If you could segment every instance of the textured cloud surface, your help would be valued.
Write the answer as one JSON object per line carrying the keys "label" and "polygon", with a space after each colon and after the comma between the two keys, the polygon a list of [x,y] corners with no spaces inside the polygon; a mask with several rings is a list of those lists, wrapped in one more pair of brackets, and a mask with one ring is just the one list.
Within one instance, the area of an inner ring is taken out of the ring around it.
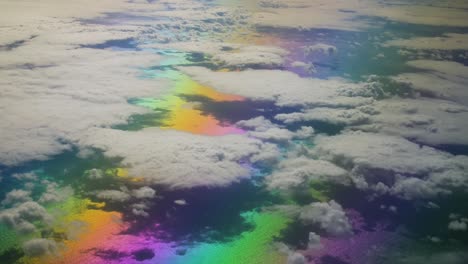
{"label": "textured cloud surface", "polygon": [[215,137],[189,134],[181,132],[149,128],[141,131],[133,132],[120,131],[108,129],[98,129],[91,133],[89,138],[79,143],[104,150],[106,155],[124,157],[123,162],[129,169],[132,176],[143,178],[154,184],[162,184],[174,188],[186,188],[202,186],[222,186],[251,176],[248,167],[249,163],[274,161],[278,156],[278,150],[267,143],[240,135],[230,135]]}

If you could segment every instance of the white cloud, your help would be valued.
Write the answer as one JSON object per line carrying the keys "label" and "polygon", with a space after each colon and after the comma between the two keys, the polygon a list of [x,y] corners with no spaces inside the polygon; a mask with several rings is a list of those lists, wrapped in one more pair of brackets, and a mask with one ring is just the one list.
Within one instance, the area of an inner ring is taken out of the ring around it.
{"label": "white cloud", "polygon": [[357,125],[365,123],[369,120],[369,115],[363,112],[358,109],[344,109],[334,108],[316,107],[318,108],[308,109],[303,112],[299,112],[283,114],[279,114],[275,116],[275,119],[279,120],[287,124],[302,122],[313,121],[319,121],[339,125]]}
{"label": "white cloud", "polygon": [[468,34],[447,33],[440,37],[415,37],[407,39],[397,39],[386,42],[383,46],[394,46],[407,48],[414,49],[427,49],[450,50],[464,50],[468,49]]}
{"label": "white cloud", "polygon": [[437,98],[451,100],[467,106],[468,94],[467,86],[468,84],[468,67],[460,63],[448,61],[417,60],[408,62],[409,67],[410,66],[424,71],[423,72],[413,73],[403,73],[393,78],[396,80],[410,84],[413,89],[420,92],[424,95]]}
{"label": "white cloud", "polygon": [[464,145],[468,144],[468,138],[465,136],[468,132],[468,108],[462,105],[448,101],[422,98],[414,99],[406,99],[396,98],[378,101],[368,107],[372,114],[369,118],[369,124],[357,127],[363,131],[386,133],[394,135],[398,135],[430,145],[454,144],[459,145]]}
{"label": "white cloud", "polygon": [[0,221],[16,230],[21,233],[30,233],[36,230],[34,223],[38,221],[42,224],[48,224],[53,220],[52,216],[47,213],[46,209],[37,203],[32,201],[28,201],[11,208],[0,211]]}
{"label": "white cloud", "polygon": [[261,116],[248,120],[243,120],[236,123],[237,126],[241,128],[248,129],[247,135],[256,138],[266,141],[270,141],[278,143],[287,144],[289,143],[291,139],[296,138],[303,139],[311,137],[314,133],[313,128],[309,127],[302,127],[295,132],[292,131],[275,124]]}
{"label": "white cloud", "polygon": [[294,0],[290,1],[281,1],[281,5],[275,4],[278,1],[262,1],[270,4],[262,4],[260,9],[253,10],[252,23],[261,27],[267,27],[291,29],[304,29],[321,28],[356,31],[365,29],[373,26],[372,21],[368,21],[358,18],[363,17],[378,17],[394,21],[406,23],[439,26],[448,26],[463,27],[468,25],[468,23],[465,18],[468,5],[463,1],[440,1],[431,3],[431,5],[423,5],[416,1],[407,2],[401,1],[387,1],[357,0],[340,1],[340,0],[329,1],[325,0],[312,1],[302,0]]}
{"label": "white cloud", "polygon": [[352,83],[341,80],[326,80],[310,78],[302,78],[291,72],[275,70],[248,70],[240,72],[214,72],[205,68],[197,67],[179,67],[182,71],[201,83],[214,87],[218,90],[226,93],[244,96],[254,100],[267,100],[274,101],[279,106],[304,106],[315,107],[319,106],[342,107],[354,107],[371,103],[373,99],[356,96],[356,97],[346,96],[344,91],[360,89],[363,84]]}
{"label": "white cloud", "polygon": [[287,260],[287,264],[306,264],[307,262],[306,258],[300,253],[298,252],[293,252],[288,256]]}
{"label": "white cloud", "polygon": [[339,204],[332,200],[328,203],[324,203],[316,202],[302,208],[299,219],[306,224],[315,224],[328,233],[328,234],[338,236],[347,235],[352,233],[351,225],[349,224],[348,219],[342,208]]}
{"label": "white cloud", "polygon": [[130,207],[132,207],[132,213],[137,216],[149,217],[149,213],[145,211],[149,208],[146,204],[142,203],[137,203],[139,204],[134,204]]}
{"label": "white cloud", "polygon": [[150,199],[155,197],[156,193],[156,191],[150,187],[146,186],[145,186],[138,189],[132,191],[134,197],[140,199],[144,199],[148,198]]}
{"label": "white cloud", "polygon": [[321,53],[325,54],[330,55],[334,54],[338,52],[337,48],[335,46],[323,43],[318,43],[316,44],[304,47],[304,53],[307,55],[315,53]]}
{"label": "white cloud", "polygon": [[36,238],[28,241],[24,243],[22,248],[23,248],[24,253],[29,257],[38,257],[46,255],[54,255],[58,253],[58,246],[56,242],[52,240],[40,238]]}
{"label": "white cloud", "polygon": [[286,159],[279,162],[276,170],[271,175],[267,176],[266,181],[268,187],[274,189],[291,189],[291,188],[308,186],[308,182],[312,180],[317,180],[333,182],[344,184],[349,183],[349,179],[347,177],[348,172],[330,162],[322,160],[316,160],[305,157],[294,157],[292,158]]}
{"label": "white cloud", "polygon": [[308,247],[306,248],[309,250],[319,249],[323,247],[320,240],[320,236],[313,232],[310,232],[309,235]]}
{"label": "white cloud", "polygon": [[129,194],[123,191],[115,190],[99,190],[101,191],[96,191],[95,194],[97,198],[109,201],[116,202],[124,202],[130,199],[131,197]]}
{"label": "white cloud", "polygon": [[4,199],[1,203],[2,205],[7,206],[13,206],[18,203],[22,203],[24,202],[31,201],[32,200],[30,191],[22,190],[15,189],[7,193]]}
{"label": "white cloud", "polygon": [[130,175],[134,177],[141,177],[153,184],[162,184],[172,188],[188,188],[200,186],[224,186],[250,176],[248,167],[238,162],[274,162],[280,154],[274,145],[264,143],[259,140],[240,135],[231,135],[212,137],[156,128],[149,128],[140,131],[132,132],[107,129],[95,129],[89,133],[89,137],[80,141],[80,145],[89,145],[103,150],[107,156],[118,156],[123,157],[123,164],[129,168]]}
{"label": "white cloud", "polygon": [[466,231],[468,228],[467,222],[461,221],[453,220],[455,221],[451,221],[448,225],[448,229],[454,231]]}
{"label": "white cloud", "polygon": [[317,137],[314,151],[318,156],[341,166],[349,170],[355,184],[360,188],[371,189],[379,193],[390,193],[406,199],[424,199],[431,198],[439,194],[449,193],[456,188],[464,188],[468,186],[466,168],[467,156],[456,156],[428,147],[416,144],[399,137],[380,134],[353,132],[348,132],[340,135],[328,137]]}
{"label": "white cloud", "polygon": [[[169,86],[150,80],[141,80],[137,78],[138,70],[130,67],[157,61],[159,57],[148,54],[138,54],[130,52],[118,52],[99,50],[79,49],[69,51],[68,61],[61,64],[43,68],[25,69],[15,68],[1,71],[0,90],[0,115],[2,119],[0,139],[2,146],[0,153],[0,163],[7,165],[16,165],[29,160],[45,160],[51,155],[58,154],[70,148],[70,143],[78,139],[84,131],[96,126],[109,126],[125,122],[130,115],[138,113],[145,113],[147,110],[127,104],[127,99],[138,96],[159,95]],[[28,55],[27,58],[36,58]]]}

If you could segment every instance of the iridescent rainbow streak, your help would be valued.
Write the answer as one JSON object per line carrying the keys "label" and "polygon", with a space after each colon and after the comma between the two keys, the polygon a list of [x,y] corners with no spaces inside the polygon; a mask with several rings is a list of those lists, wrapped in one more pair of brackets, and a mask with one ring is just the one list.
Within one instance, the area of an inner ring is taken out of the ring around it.
{"label": "iridescent rainbow streak", "polygon": [[275,264],[286,263],[286,257],[277,251],[273,246],[274,239],[279,236],[281,231],[290,223],[290,219],[279,213],[250,211],[241,214],[246,222],[254,226],[253,230],[244,232],[234,238],[231,242],[223,243],[202,243],[197,245],[183,256],[176,256],[169,258],[167,264],[195,264],[212,263],[235,264],[239,263],[248,264],[259,264],[264,263]]}
{"label": "iridescent rainbow streak", "polygon": [[[197,96],[217,102],[225,102],[242,101],[246,99],[241,96],[221,93],[210,87],[202,85],[193,80],[189,77],[175,70],[167,70],[161,71],[145,70],[145,78],[159,78],[171,80],[173,83],[173,87],[171,93],[161,98],[138,98],[132,101],[134,104],[152,109],[156,111],[163,111],[167,112],[167,117],[162,122],[162,128],[179,130],[197,134],[216,136],[228,134],[242,134],[244,131],[230,124],[223,123],[212,115],[203,113],[200,109],[197,109],[197,104],[187,100],[183,96]],[[184,58],[173,56],[171,52],[170,57],[162,63],[163,66],[172,65],[177,65],[185,62]]]}
{"label": "iridescent rainbow streak", "polygon": [[[75,197],[71,197],[64,202],[57,204],[48,208],[51,214],[55,214],[56,218],[52,230],[55,235],[48,239],[54,239],[60,245],[56,255],[47,255],[39,257],[22,257],[21,262],[27,264],[76,264],[81,263],[94,264],[117,263],[135,263],[132,253],[142,249],[149,249],[158,254],[158,259],[163,259],[173,254],[169,244],[159,242],[150,236],[145,234],[132,235],[123,233],[130,227],[128,223],[123,222],[122,214],[118,212],[108,211],[101,210],[106,205],[103,203],[94,203],[87,199],[82,199]],[[117,254],[114,259],[103,257],[106,253],[113,254]],[[149,263],[142,261],[138,261],[138,263]]]}

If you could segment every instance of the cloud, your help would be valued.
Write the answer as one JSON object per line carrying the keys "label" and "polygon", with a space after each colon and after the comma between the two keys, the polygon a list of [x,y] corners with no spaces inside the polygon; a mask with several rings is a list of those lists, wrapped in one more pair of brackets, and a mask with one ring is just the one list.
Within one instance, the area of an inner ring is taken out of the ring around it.
{"label": "cloud", "polygon": [[330,55],[334,54],[338,52],[337,48],[335,46],[323,43],[316,43],[318,44],[311,45],[304,47],[304,51],[305,55],[307,55],[315,53],[320,53]]}
{"label": "cloud", "polygon": [[150,187],[146,186],[145,186],[138,189],[132,191],[132,195],[136,198],[140,199],[144,199],[148,198],[150,199],[155,197],[156,191]]}
{"label": "cloud", "polygon": [[308,250],[315,249],[319,249],[323,247],[323,246],[320,241],[320,236],[313,232],[310,232],[309,235],[308,247],[307,248]]}
{"label": "cloud", "polygon": [[299,215],[299,219],[306,224],[311,224],[318,225],[322,230],[326,231],[329,235],[339,236],[348,235],[352,233],[351,225],[349,224],[348,219],[342,208],[339,204],[332,200],[327,203],[316,202],[302,208],[301,212]]}
{"label": "cloud", "polygon": [[376,132],[397,135],[423,143],[430,145],[449,145],[453,144],[458,145],[464,145],[468,144],[468,138],[465,136],[468,132],[468,107],[449,101],[425,98],[409,99],[394,98],[378,101],[367,107],[371,114],[369,118],[369,124],[361,125],[356,128],[370,132]]}
{"label": "cloud", "polygon": [[463,221],[459,221],[456,220],[452,221],[448,224],[448,229],[454,231],[466,231],[468,228],[467,223]]}
{"label": "cloud", "polygon": [[100,199],[115,202],[123,202],[128,201],[131,197],[129,194],[123,191],[115,190],[101,190],[95,192],[96,197]]}
{"label": "cloud", "polygon": [[33,172],[30,172],[26,173],[18,173],[12,174],[12,178],[14,178],[20,181],[33,181],[37,180],[37,175]]}
{"label": "cloud", "polygon": [[406,23],[439,26],[466,27],[468,23],[465,18],[467,5],[464,1],[450,2],[443,1],[427,5],[422,5],[416,2],[412,2],[390,1],[380,2],[369,0],[331,1],[321,0],[312,2],[305,0],[283,1],[279,4],[273,0],[268,1],[262,1],[261,9],[253,10],[251,21],[258,27],[304,30],[321,28],[328,29],[355,31],[364,30],[372,26],[372,21],[361,19],[364,17],[376,17],[393,21]]}
{"label": "cloud", "polygon": [[87,130],[93,127],[109,126],[125,122],[130,115],[140,113],[146,113],[147,110],[128,104],[127,99],[138,96],[158,95],[166,88],[165,84],[154,81],[137,79],[138,71],[129,67],[156,61],[159,57],[148,54],[142,54],[106,51],[102,50],[76,49],[69,52],[67,62],[63,64],[29,70],[16,68],[7,70],[2,70],[0,84],[1,89],[0,110],[2,119],[0,141],[2,145],[0,152],[0,163],[10,166],[18,165],[24,162],[32,160],[45,160],[51,156],[70,149],[72,144]]}
{"label": "cloud", "polygon": [[413,143],[400,137],[380,134],[356,132],[348,132],[337,136],[323,137],[318,137],[315,142],[317,147],[312,151],[323,159],[328,160],[350,171],[354,183],[360,188],[373,190],[377,193],[386,193],[393,194],[406,199],[427,199],[443,193],[447,194],[456,189],[467,187],[466,172],[467,156],[454,156],[442,151]]}
{"label": "cloud", "polygon": [[280,161],[273,173],[266,178],[267,186],[272,189],[282,189],[286,190],[298,187],[307,187],[309,182],[312,180],[316,180],[333,182],[343,184],[349,183],[349,179],[347,177],[348,172],[345,170],[327,161],[321,160],[316,160],[305,157],[294,157]]}
{"label": "cloud", "polygon": [[96,129],[89,132],[89,137],[80,141],[80,145],[86,145],[102,149],[107,156],[116,156],[123,157],[123,164],[128,167],[130,175],[134,177],[142,177],[151,184],[162,184],[174,189],[181,188],[188,188],[200,186],[224,186],[242,179],[250,177],[250,172],[246,163],[274,163],[280,154],[274,145],[241,135],[231,135],[212,137],[156,128],[149,128],[134,132],[106,129]]}
{"label": "cloud", "polygon": [[294,252],[290,254],[287,259],[287,264],[306,264],[307,262],[306,258],[301,254],[297,252]]}
{"label": "cloud", "polygon": [[32,200],[30,191],[22,190],[15,189],[7,193],[1,204],[5,206],[13,206],[16,204],[25,202],[30,201]]}
{"label": "cloud", "polygon": [[287,52],[280,48],[269,46],[252,46],[244,46],[234,51],[226,52],[218,52],[213,55],[212,59],[219,64],[225,66],[240,66],[245,67],[254,66],[273,67],[277,67],[283,65],[285,61],[284,58]]}
{"label": "cloud", "polygon": [[345,91],[361,89],[364,83],[352,83],[341,80],[326,80],[310,78],[302,78],[295,74],[290,72],[277,70],[247,70],[239,72],[214,72],[202,67],[180,67],[180,70],[191,76],[194,79],[209,86],[214,87],[221,92],[240,95],[255,100],[263,100],[274,101],[279,106],[300,106],[315,107],[319,106],[340,107],[355,107],[371,103],[374,99],[358,96],[347,96]]}
{"label": "cloud", "polygon": [[285,114],[279,114],[275,116],[275,119],[279,120],[287,124],[297,123],[311,121],[319,121],[332,124],[339,125],[357,125],[365,123],[369,120],[369,115],[363,112],[358,109],[342,109],[332,108],[316,107],[318,108],[309,109],[302,112],[297,112]]}
{"label": "cloud", "polygon": [[407,39],[397,39],[385,42],[383,46],[394,46],[407,48],[412,49],[426,49],[449,50],[464,50],[468,49],[468,34],[447,33],[440,37],[415,37]]}
{"label": "cloud", "polygon": [[303,139],[311,137],[314,133],[313,127],[302,127],[295,132],[292,131],[275,124],[261,116],[247,120],[243,120],[236,123],[238,127],[251,130],[247,132],[247,135],[256,138],[266,141],[270,141],[278,143],[287,144],[289,143],[291,139],[296,138]]}
{"label": "cloud", "polygon": [[460,63],[449,61],[419,60],[407,62],[409,66],[422,70],[422,72],[414,73],[403,73],[393,78],[396,80],[410,84],[412,88],[426,96],[455,101],[461,104],[467,105],[468,95],[466,88],[468,84],[468,67]]}
{"label": "cloud", "polygon": [[149,213],[145,211],[150,208],[145,204],[143,203],[137,203],[139,204],[134,204],[130,207],[132,207],[132,213],[137,216],[149,217]]}
{"label": "cloud", "polygon": [[38,221],[42,224],[48,224],[53,220],[52,216],[47,213],[46,209],[39,204],[33,201],[28,201],[18,205],[13,208],[11,208],[0,211],[0,221],[8,226],[13,228],[21,233],[31,233],[36,229],[34,224]]}
{"label": "cloud", "polygon": [[57,254],[58,250],[58,246],[56,242],[52,240],[40,238],[35,238],[37,239],[32,239],[24,243],[22,248],[27,257],[38,257],[46,255],[53,255]]}

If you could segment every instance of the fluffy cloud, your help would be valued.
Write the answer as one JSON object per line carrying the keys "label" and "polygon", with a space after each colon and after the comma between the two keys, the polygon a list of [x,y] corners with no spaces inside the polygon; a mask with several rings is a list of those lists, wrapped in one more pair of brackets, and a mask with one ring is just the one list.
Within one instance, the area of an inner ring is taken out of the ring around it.
{"label": "fluffy cloud", "polygon": [[236,123],[237,126],[245,129],[254,130],[252,131],[248,131],[247,134],[252,137],[267,141],[269,141],[286,144],[290,142],[290,140],[294,138],[298,138],[302,139],[311,137],[314,133],[313,127],[302,127],[295,132],[291,131],[280,126],[275,124],[261,116],[248,120],[243,120]]}
{"label": "fluffy cloud", "polygon": [[361,188],[370,188],[379,193],[391,193],[407,199],[422,198],[431,198],[440,193],[449,193],[454,189],[467,186],[466,164],[468,157],[464,156],[455,156],[429,147],[421,146],[399,137],[379,134],[355,132],[350,132],[340,135],[328,137],[321,137],[317,138],[314,152],[319,156],[349,170],[355,184]]}
{"label": "fluffy cloud", "polygon": [[130,207],[132,207],[132,213],[137,216],[149,217],[149,213],[144,210],[147,210],[149,208],[146,204],[142,203],[137,203],[139,204],[134,204]]}
{"label": "fluffy cloud", "polygon": [[[69,51],[67,63],[31,69],[24,69],[14,68],[1,71],[0,92],[1,96],[0,103],[0,115],[3,121],[0,127],[2,131],[0,138],[2,145],[0,152],[0,163],[7,165],[17,165],[23,162],[35,159],[40,160],[46,159],[51,155],[70,149],[70,142],[77,140],[83,132],[92,127],[99,126],[108,126],[125,122],[130,115],[148,111],[128,104],[127,99],[138,96],[159,95],[164,88],[157,83],[147,80],[138,80],[137,75],[137,70],[130,67],[156,61],[160,57],[149,54],[141,54],[84,49],[77,49]],[[28,54],[27,58],[35,58]],[[18,57],[11,53],[12,58]]]}
{"label": "fluffy cloud", "polygon": [[468,96],[468,92],[466,88],[468,84],[468,66],[464,66],[463,64],[451,61],[416,60],[408,62],[409,66],[422,70],[422,72],[414,73],[404,73],[395,77],[396,80],[408,83],[416,90],[427,96],[455,101],[461,104],[467,104]]}
{"label": "fluffy cloud", "polygon": [[455,221],[451,221],[448,225],[448,229],[454,231],[466,231],[468,228],[468,226],[466,222],[465,221],[461,221],[453,220]]}
{"label": "fluffy cloud", "polygon": [[256,100],[265,100],[274,101],[279,106],[305,106],[314,107],[321,106],[344,107],[354,107],[371,103],[373,99],[357,96],[347,96],[345,91],[360,89],[364,84],[351,83],[341,80],[327,80],[308,78],[302,78],[291,72],[275,70],[248,70],[240,72],[214,72],[205,68],[197,67],[181,67],[180,69],[201,83],[217,88],[217,90],[227,93],[241,95]]}
{"label": "fluffy cloud", "polygon": [[328,233],[332,235],[338,236],[347,235],[352,233],[351,225],[349,224],[348,219],[342,208],[339,204],[332,200],[328,203],[311,203],[310,205],[303,207],[301,212],[299,216],[299,219],[306,224],[313,224],[317,225]]}
{"label": "fluffy cloud", "polygon": [[114,202],[124,202],[130,199],[131,197],[129,194],[123,191],[115,190],[99,190],[101,191],[96,191],[95,194],[97,198]]}
{"label": "fluffy cloud", "polygon": [[52,221],[52,217],[47,212],[44,207],[35,202],[31,201],[27,201],[12,208],[0,211],[0,221],[9,226],[22,233],[30,233],[36,230],[34,223],[38,221],[43,224],[47,224]]}
{"label": "fluffy cloud", "polygon": [[397,39],[389,41],[384,44],[386,46],[394,46],[407,48],[414,49],[426,49],[449,50],[463,50],[468,49],[468,34],[447,33],[440,37],[415,37],[407,39]]}
{"label": "fluffy cloud", "polygon": [[32,239],[24,243],[22,248],[23,248],[24,253],[29,257],[39,257],[44,255],[48,255],[57,254],[58,252],[58,246],[56,242],[52,240],[38,238],[36,239]]}
{"label": "fluffy cloud", "polygon": [[284,55],[286,55],[286,51],[282,49],[274,47],[264,46],[244,46],[236,50],[227,52],[219,52],[213,55],[212,59],[217,63],[224,66],[240,66],[247,67],[252,66],[275,67],[281,66],[284,62]]}
{"label": "fluffy cloud", "polygon": [[297,252],[294,252],[290,254],[287,259],[287,264],[306,264],[307,262],[306,258],[301,254]]}
{"label": "fluffy cloud", "polygon": [[308,250],[313,249],[318,249],[322,248],[322,245],[320,241],[320,236],[313,232],[310,232],[309,235]]}
{"label": "fluffy cloud", "polygon": [[109,129],[97,129],[91,132],[89,138],[83,139],[79,144],[88,145],[102,149],[107,156],[118,156],[123,157],[123,164],[128,167],[131,175],[135,177],[142,177],[151,183],[165,185],[171,188],[189,188],[199,186],[223,186],[244,178],[251,176],[247,165],[240,162],[266,162],[270,163],[275,161],[280,154],[274,145],[240,135],[231,135],[212,137],[154,128],[149,128],[136,132],[120,131]]}
{"label": "fluffy cloud", "polygon": [[316,107],[318,108],[308,109],[303,112],[299,112],[284,114],[279,114],[275,116],[275,119],[279,120],[287,124],[302,122],[313,121],[319,121],[332,124],[339,125],[357,125],[365,123],[369,120],[369,115],[363,112],[358,109],[346,109],[332,108]]}
{"label": "fluffy cloud", "polygon": [[134,189],[132,193],[135,198],[139,199],[143,199],[148,198],[150,199],[155,197],[156,191],[150,187],[146,186],[145,186],[135,190]]}
{"label": "fluffy cloud", "polygon": [[13,190],[9,192],[8,192],[5,197],[1,204],[5,206],[13,206],[18,203],[21,203],[25,202],[30,201],[32,200],[31,196],[30,198],[31,192],[26,190]]}
{"label": "fluffy cloud", "polygon": [[369,124],[358,126],[359,129],[370,132],[377,132],[398,135],[430,145],[449,145],[453,144],[460,145],[464,145],[468,144],[468,138],[465,136],[468,132],[468,108],[462,105],[453,102],[441,100],[423,98],[411,99],[401,99],[395,98],[375,102],[372,106],[368,106],[369,113],[373,113],[369,118]]}
{"label": "fluffy cloud", "polygon": [[262,1],[259,10],[254,10],[254,14],[251,21],[258,26],[270,28],[303,29],[320,28],[346,30],[363,30],[371,25],[368,21],[359,18],[360,16],[373,17],[378,17],[399,22],[439,26],[467,26],[468,22],[465,20],[467,4],[462,1],[441,1],[435,2],[430,5],[422,5],[417,2],[388,1],[382,2],[369,0],[329,1],[323,0],[315,1],[299,0],[281,1],[281,4],[274,0],[267,1]]}
{"label": "fluffy cloud", "polygon": [[269,188],[277,189],[290,189],[296,187],[303,187],[307,186],[309,181],[314,180],[337,182],[344,184],[349,183],[349,179],[347,177],[348,172],[330,162],[322,160],[316,160],[305,157],[295,157],[293,158],[286,159],[279,162],[278,167],[271,175],[267,176],[266,181]]}

